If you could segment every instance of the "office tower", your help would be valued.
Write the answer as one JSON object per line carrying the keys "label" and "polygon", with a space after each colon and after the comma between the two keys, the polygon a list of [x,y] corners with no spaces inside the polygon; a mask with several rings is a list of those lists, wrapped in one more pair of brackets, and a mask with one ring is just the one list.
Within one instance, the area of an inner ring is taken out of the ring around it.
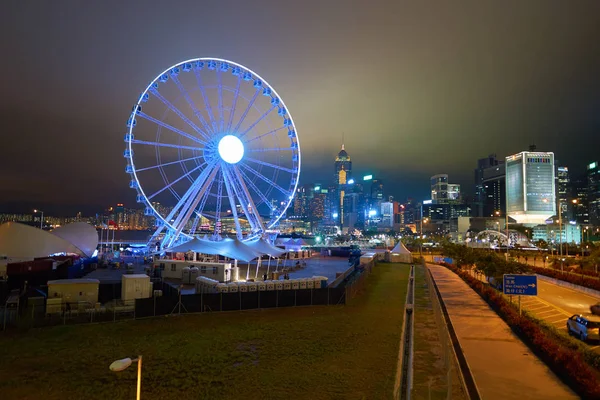
{"label": "office tower", "polygon": [[589,223],[595,226],[600,225],[600,163],[596,162],[593,162],[587,165],[588,197]]}
{"label": "office tower", "polygon": [[483,188],[482,193],[484,194],[482,208],[483,213],[480,215],[483,217],[504,217],[506,214],[506,181],[505,177],[506,173],[506,165],[503,163],[499,163],[498,165],[487,168],[483,170],[482,179]]}
{"label": "office tower", "polygon": [[439,174],[431,177],[431,200],[436,204],[442,204],[447,202],[448,196],[448,174]]}
{"label": "office tower", "polygon": [[572,179],[571,189],[573,194],[573,198],[576,202],[573,206],[573,212],[574,218],[577,223],[581,225],[585,225],[590,223],[589,216],[588,186],[588,180],[587,175],[583,175],[573,180]]}
{"label": "office tower", "polygon": [[561,204],[561,208],[562,220],[569,221],[573,219],[573,209],[571,201],[572,197],[570,189],[570,177],[568,167],[562,166],[557,166],[556,171],[556,194]]}
{"label": "office tower", "polygon": [[334,166],[335,170],[335,183],[338,187],[338,194],[337,203],[339,207],[339,211],[337,213],[340,225],[343,225],[344,211],[343,209],[344,205],[345,186],[350,178],[352,169],[352,163],[350,157],[346,151],[343,143],[342,147],[335,160]]}
{"label": "office tower", "polygon": [[556,208],[554,154],[550,152],[526,151],[506,157],[506,192],[507,212],[509,216],[521,224],[543,224],[549,218],[556,214]]}
{"label": "office tower", "polygon": [[474,216],[479,217],[487,216],[484,210],[487,196],[484,185],[484,170],[498,166],[505,162],[502,160],[498,160],[496,154],[492,154],[485,158],[479,159],[477,163],[477,167],[474,172],[475,193],[474,198]]}

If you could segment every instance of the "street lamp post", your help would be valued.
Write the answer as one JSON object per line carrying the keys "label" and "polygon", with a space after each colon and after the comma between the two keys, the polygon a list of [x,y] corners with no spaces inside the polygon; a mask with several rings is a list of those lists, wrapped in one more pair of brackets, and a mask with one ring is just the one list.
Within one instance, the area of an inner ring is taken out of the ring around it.
{"label": "street lamp post", "polygon": [[40,224],[40,229],[43,229],[44,213],[43,211],[36,209],[34,209],[34,213],[41,213]]}
{"label": "street lamp post", "polygon": [[141,394],[141,378],[142,360],[142,356],[140,355],[135,359],[127,358],[119,360],[114,361],[109,367],[110,370],[116,372],[120,372],[128,368],[133,362],[137,362],[138,365],[137,378],[136,400],[140,400]]}

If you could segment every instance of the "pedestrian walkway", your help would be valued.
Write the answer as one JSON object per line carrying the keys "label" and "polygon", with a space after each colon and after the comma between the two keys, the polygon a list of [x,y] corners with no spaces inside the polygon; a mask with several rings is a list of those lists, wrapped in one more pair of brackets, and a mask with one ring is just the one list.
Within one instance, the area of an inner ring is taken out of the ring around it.
{"label": "pedestrian walkway", "polygon": [[489,307],[486,302],[458,276],[445,267],[427,264],[439,290],[462,349],[479,391],[483,399],[575,399],[579,398],[553,374],[551,370],[515,335],[501,318]]}

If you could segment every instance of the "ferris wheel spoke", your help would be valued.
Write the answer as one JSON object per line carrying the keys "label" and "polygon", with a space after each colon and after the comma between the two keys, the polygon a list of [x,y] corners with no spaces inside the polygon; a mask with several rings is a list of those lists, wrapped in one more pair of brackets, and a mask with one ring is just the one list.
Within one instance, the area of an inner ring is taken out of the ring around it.
{"label": "ferris wheel spoke", "polygon": [[172,111],[177,115],[185,122],[196,132],[202,136],[207,137],[207,133],[203,131],[196,125],[176,107],[163,96],[155,88],[151,88],[149,91],[156,97],[161,101]]}
{"label": "ferris wheel spoke", "polygon": [[281,151],[293,151],[296,149],[291,147],[286,147],[284,148],[272,148],[252,149],[248,149],[247,152],[262,152]]}
{"label": "ferris wheel spoke", "polygon": [[194,151],[198,151],[202,150],[202,148],[190,146],[185,146],[174,144],[165,143],[157,142],[144,141],[135,139],[132,139],[130,143],[135,144],[149,145],[159,147],[164,147],[180,149],[186,149]]}
{"label": "ferris wheel spoke", "polygon": [[248,191],[248,190],[239,174],[236,170],[235,166],[226,166],[227,172],[232,185],[234,192],[239,200],[240,205],[253,232],[264,230],[258,211]]}
{"label": "ferris wheel spoke", "polygon": [[192,196],[196,190],[198,185],[201,185],[205,178],[208,173],[210,167],[207,163],[207,166],[186,191],[181,198],[177,195],[178,201],[166,218],[169,223],[179,213],[181,213],[181,209],[188,201],[190,196]]}
{"label": "ferris wheel spoke", "polygon": [[242,235],[241,226],[237,212],[236,203],[231,182],[224,168],[222,172],[223,174],[223,179],[228,197],[236,228],[237,239],[242,239]]}
{"label": "ferris wheel spoke", "polygon": [[150,200],[156,196],[157,195],[161,193],[165,190],[168,189],[178,182],[185,178],[195,171],[201,168],[208,163],[204,162],[203,164],[199,165],[188,172],[184,174],[175,180],[171,182],[164,187],[159,190],[146,198]]}
{"label": "ferris wheel spoke", "polygon": [[258,119],[252,124],[251,124],[249,128],[247,128],[244,132],[239,135],[240,138],[244,136],[250,131],[259,123],[268,116],[268,114],[276,108],[276,105],[273,105]]}
{"label": "ferris wheel spoke", "polygon": [[298,172],[292,169],[283,167],[270,163],[255,159],[254,158],[246,157],[245,160],[253,162],[257,164],[269,167],[294,174]]}
{"label": "ferris wheel spoke", "polygon": [[252,181],[244,171],[238,168],[237,171],[241,174],[248,186],[254,191],[269,208],[269,209],[273,210],[272,204],[271,203],[264,194]]}
{"label": "ferris wheel spoke", "polygon": [[182,159],[175,161],[159,164],[153,166],[137,169],[135,169],[136,174],[138,172],[159,168],[161,168],[165,166],[176,164],[184,162],[198,159],[204,157],[202,156],[197,156],[195,157],[191,157],[186,159]]}
{"label": "ferris wheel spoke", "polygon": [[158,125],[179,134],[199,144],[206,145],[206,142],[205,142],[199,138],[192,135],[170,125],[166,123],[148,115],[142,112],[138,112],[137,116],[141,117]]}
{"label": "ferris wheel spoke", "polygon": [[194,189],[191,195],[189,195],[184,207],[179,214],[174,223],[176,230],[175,237],[178,236],[186,225],[208,188],[212,183],[216,174],[219,170],[219,166],[218,163],[209,175],[208,171],[211,169],[205,169],[193,185]]}
{"label": "ferris wheel spoke", "polygon": [[[252,212],[248,214],[250,215],[254,218],[255,222],[254,232],[258,231],[262,232],[266,231],[262,220],[260,216],[259,211],[246,185],[244,180],[241,175],[239,169],[233,164],[232,168],[236,176],[243,195],[247,198],[246,204],[251,208]],[[250,216],[248,217],[250,220]]]}
{"label": "ferris wheel spoke", "polygon": [[274,187],[287,197],[290,196],[290,193],[282,188],[274,182],[257,171],[251,167],[245,164],[240,164],[242,168],[243,168],[252,173],[265,182],[270,185]]}
{"label": "ferris wheel spoke", "polygon": [[199,89],[203,98],[204,103],[211,122],[213,135],[217,130],[217,128],[212,109],[211,105],[205,90],[199,70],[195,69],[194,68],[194,72]]}
{"label": "ferris wheel spoke", "polygon": [[230,131],[233,122],[233,118],[236,110],[237,102],[239,96],[241,81],[242,83],[242,76],[238,74],[238,79],[234,93],[234,97],[233,99],[228,122],[226,131]]}
{"label": "ferris wheel spoke", "polygon": [[209,138],[208,132],[212,132],[211,128],[206,121],[203,116],[194,103],[189,94],[176,75],[172,75],[172,79],[175,83],[182,94],[195,115],[203,126],[206,132],[200,132],[204,138],[208,140]]}
{"label": "ferris wheel spoke", "polygon": [[206,204],[206,202],[214,185],[215,180],[214,179],[211,183],[210,187],[208,189],[204,194],[196,211],[196,217],[194,220],[191,230],[193,233],[196,230],[198,223],[202,216],[202,213]]}
{"label": "ferris wheel spoke", "polygon": [[265,136],[270,135],[281,130],[286,129],[289,127],[283,126],[278,128],[277,128],[265,133],[248,140],[244,141],[244,144],[246,144],[254,141],[260,139]]}
{"label": "ferris wheel spoke", "polygon": [[217,68],[216,71],[217,80],[218,98],[219,123],[219,131],[222,131],[224,127],[224,116],[223,103],[222,80],[221,72],[220,68]]}
{"label": "ferris wheel spoke", "polygon": [[249,102],[247,107],[240,119],[237,123],[233,131],[237,131],[246,117],[248,113],[252,107],[256,99],[260,92],[260,88],[255,91],[255,92],[253,96]]}

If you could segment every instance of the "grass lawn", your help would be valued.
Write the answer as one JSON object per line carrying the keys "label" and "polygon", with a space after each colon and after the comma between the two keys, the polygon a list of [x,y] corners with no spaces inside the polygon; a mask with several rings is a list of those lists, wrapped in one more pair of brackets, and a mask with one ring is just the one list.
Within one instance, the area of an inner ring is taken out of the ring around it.
{"label": "grass lawn", "polygon": [[0,333],[0,396],[3,400],[18,399],[135,399],[136,365],[121,373],[112,373],[107,367],[114,359],[143,354],[142,399],[384,399],[392,397],[409,266],[394,264],[378,264],[369,277],[365,292],[343,306],[288,308],[283,309],[193,315],[91,325],[63,326],[31,330],[25,333]]}
{"label": "grass lawn", "polygon": [[[451,373],[452,399],[462,399],[466,398],[459,381],[453,356],[449,347],[443,347],[441,343],[441,327],[437,326],[430,298],[429,290],[435,290],[428,286],[425,276],[426,272],[424,266],[418,265],[415,269],[415,313],[413,394],[413,399],[447,399],[447,368],[445,364],[445,357],[454,364]],[[451,346],[448,339],[447,346]],[[444,354],[445,350],[449,353]]]}

